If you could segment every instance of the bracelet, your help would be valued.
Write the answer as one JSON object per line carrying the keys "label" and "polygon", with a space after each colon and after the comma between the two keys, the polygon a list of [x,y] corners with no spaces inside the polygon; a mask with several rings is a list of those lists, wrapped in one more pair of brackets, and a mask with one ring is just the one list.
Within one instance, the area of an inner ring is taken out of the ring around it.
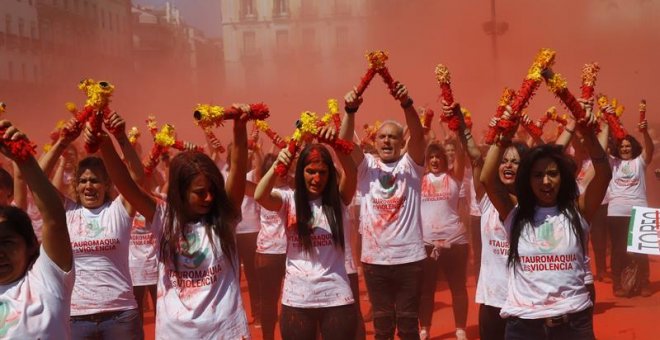
{"label": "bracelet", "polygon": [[472,135],[471,133],[467,133],[465,134],[464,135],[464,136],[466,140],[466,141],[474,137]]}
{"label": "bracelet", "polygon": [[358,108],[357,107],[353,108],[346,106],[345,107],[345,112],[348,114],[353,114],[357,112],[358,110]]}
{"label": "bracelet", "polygon": [[405,102],[401,103],[401,107],[405,109],[409,108],[413,105],[413,101],[409,96],[408,98]]}
{"label": "bracelet", "polygon": [[569,128],[565,128],[564,130],[571,134],[574,134],[575,130],[573,129],[574,130],[567,129]]}

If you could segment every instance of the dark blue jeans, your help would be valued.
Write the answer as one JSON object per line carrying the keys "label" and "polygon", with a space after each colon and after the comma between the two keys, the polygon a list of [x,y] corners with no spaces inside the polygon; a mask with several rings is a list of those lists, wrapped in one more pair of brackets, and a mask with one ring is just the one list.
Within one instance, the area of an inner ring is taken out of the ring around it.
{"label": "dark blue jeans", "polygon": [[375,339],[393,339],[395,331],[398,327],[398,335],[402,340],[413,339],[419,339],[418,315],[422,281],[422,260],[412,263],[393,265],[378,265],[363,263],[364,277],[372,306],[375,335]]}
{"label": "dark blue jeans", "polygon": [[319,333],[322,340],[345,340],[355,338],[357,311],[354,304],[347,305],[321,308],[299,308],[282,305],[282,309],[280,321],[280,327],[281,335],[283,340],[316,340]]}
{"label": "dark blue jeans", "polygon": [[121,311],[114,313],[101,313],[88,316],[72,316],[70,322],[72,335],[72,339],[76,340],[81,339],[107,339],[136,340],[144,338],[140,314],[136,308],[131,310]]}
{"label": "dark blue jeans", "polygon": [[565,322],[551,326],[546,321],[546,319],[524,319],[513,317],[507,319],[505,339],[510,340],[526,340],[530,339],[549,340],[557,339],[562,340],[585,340],[594,339],[592,307],[580,312],[569,314]]}
{"label": "dark blue jeans", "polygon": [[480,304],[479,307],[479,328],[480,338],[483,340],[502,340],[505,338],[506,320],[500,317],[501,308]]}

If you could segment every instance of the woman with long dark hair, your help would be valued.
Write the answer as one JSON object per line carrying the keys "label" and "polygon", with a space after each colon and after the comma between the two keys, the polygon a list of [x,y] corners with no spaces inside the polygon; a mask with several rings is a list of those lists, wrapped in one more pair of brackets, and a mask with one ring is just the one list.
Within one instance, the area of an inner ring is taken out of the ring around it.
{"label": "woman with long dark hair", "polygon": [[501,217],[507,216],[504,225],[509,241],[509,249],[507,263],[509,272],[507,296],[499,314],[507,319],[505,339],[546,339],[562,337],[568,339],[594,339],[592,319],[593,293],[589,286],[593,281],[589,266],[587,244],[589,224],[604,197],[611,174],[606,154],[592,130],[584,124],[580,123],[585,145],[594,165],[595,175],[583,194],[579,194],[575,176],[577,166],[563,151],[563,147],[558,145],[544,145],[533,148],[521,159],[515,180],[516,202],[512,199],[505,187],[497,179],[495,169],[503,148],[496,145],[489,150],[482,174],[482,179],[489,198]]}
{"label": "woman with long dark hair", "polygon": [[[162,226],[162,230],[155,230],[160,247],[158,255],[159,262],[156,338],[240,338],[249,337],[247,321],[240,295],[235,237],[234,230],[240,216],[240,207],[245,191],[245,179],[247,163],[247,135],[245,113],[242,118],[235,121],[233,150],[231,158],[231,168],[226,181],[212,160],[205,154],[194,151],[181,152],[171,160],[166,202],[159,203],[135,183],[114,148],[107,135],[101,134],[101,153],[119,191],[147,220],[151,220],[154,226]],[[244,112],[250,109],[244,105],[237,108]]]}
{"label": "woman with long dark hair", "polygon": [[[300,154],[296,167],[294,192],[272,191],[276,175],[274,171],[276,164],[281,163],[287,166],[292,163],[292,156],[286,149],[281,151],[276,162],[260,181],[255,192],[255,198],[265,209],[276,211],[285,208],[288,212],[288,220],[286,224],[287,244],[286,271],[282,296],[282,313],[280,321],[282,339],[314,339],[319,331],[323,339],[352,339],[355,335],[357,314],[351,289],[345,267],[345,252],[350,251],[348,237],[349,231],[344,229],[348,222],[347,207],[351,202],[356,189],[356,167],[350,156],[339,153],[337,155],[345,173],[339,180],[331,155],[324,145],[312,144],[305,147]],[[330,139],[334,137],[334,131],[325,128],[321,133]]]}
{"label": "woman with long dark hair", "polygon": [[[610,232],[612,253],[611,262],[613,289],[614,296],[623,297],[639,294],[646,297],[652,295],[652,291],[649,286],[649,276],[650,272],[648,255],[642,254],[627,254],[626,250],[628,235],[628,225],[633,206],[648,206],[646,191],[646,167],[653,160],[654,144],[648,132],[648,122],[644,121],[638,125],[643,137],[644,145],[642,146],[637,139],[628,134],[611,149],[612,156],[609,161],[612,168],[612,180],[609,185],[609,201],[607,219]],[[630,264],[638,266],[637,275],[632,281],[638,281],[640,290],[636,291],[630,287],[626,291],[622,284],[622,274],[625,267]]]}

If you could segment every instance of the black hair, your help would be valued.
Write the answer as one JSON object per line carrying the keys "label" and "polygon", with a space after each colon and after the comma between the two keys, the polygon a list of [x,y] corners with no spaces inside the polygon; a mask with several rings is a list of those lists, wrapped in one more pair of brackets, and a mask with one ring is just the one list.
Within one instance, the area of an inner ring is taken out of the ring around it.
{"label": "black hair", "polygon": [[39,257],[39,243],[33,228],[32,222],[28,214],[19,208],[12,206],[0,206],[0,218],[4,219],[4,221],[0,222],[0,228],[6,228],[11,232],[19,235],[25,242],[28,253],[28,268]]}
{"label": "black hair", "polygon": [[309,144],[301,152],[296,166],[295,179],[295,186],[294,197],[296,210],[297,232],[300,243],[303,249],[308,252],[312,249],[311,235],[313,231],[309,223],[313,220],[312,211],[309,203],[310,201],[304,178],[304,169],[310,163],[308,157],[312,151],[318,153],[322,162],[328,167],[328,179],[325,187],[322,193],[322,209],[330,227],[335,246],[340,245],[343,251],[345,247],[344,240],[343,213],[341,196],[339,192],[338,181],[338,175],[331,156],[328,150],[322,144]]}
{"label": "black hair", "polygon": [[515,186],[518,203],[518,210],[513,219],[510,235],[510,248],[507,262],[510,267],[520,264],[520,258],[518,248],[519,241],[523,228],[527,224],[533,224],[537,199],[530,185],[530,181],[534,164],[541,159],[549,159],[556,163],[561,180],[556,202],[559,212],[567,217],[570,221],[572,231],[580,242],[582,253],[585,254],[585,242],[580,215],[578,211],[577,202],[579,192],[575,176],[577,166],[573,160],[563,152],[563,147],[559,145],[545,144],[531,149],[522,157],[515,181]]}
{"label": "black hair", "polygon": [[14,190],[14,183],[13,179],[11,175],[8,171],[3,168],[0,167],[0,188],[2,188],[6,189],[12,194]]}

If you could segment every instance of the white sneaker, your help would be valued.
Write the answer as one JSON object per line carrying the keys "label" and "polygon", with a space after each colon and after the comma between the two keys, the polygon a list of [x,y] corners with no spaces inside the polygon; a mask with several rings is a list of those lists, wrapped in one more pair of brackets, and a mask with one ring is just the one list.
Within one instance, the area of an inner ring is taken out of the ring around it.
{"label": "white sneaker", "polygon": [[463,329],[457,329],[455,335],[456,333],[456,336],[457,340],[467,340],[467,336],[465,330]]}
{"label": "white sneaker", "polygon": [[420,340],[427,340],[429,339],[429,335],[428,330],[424,327],[422,327],[419,332],[419,334]]}

